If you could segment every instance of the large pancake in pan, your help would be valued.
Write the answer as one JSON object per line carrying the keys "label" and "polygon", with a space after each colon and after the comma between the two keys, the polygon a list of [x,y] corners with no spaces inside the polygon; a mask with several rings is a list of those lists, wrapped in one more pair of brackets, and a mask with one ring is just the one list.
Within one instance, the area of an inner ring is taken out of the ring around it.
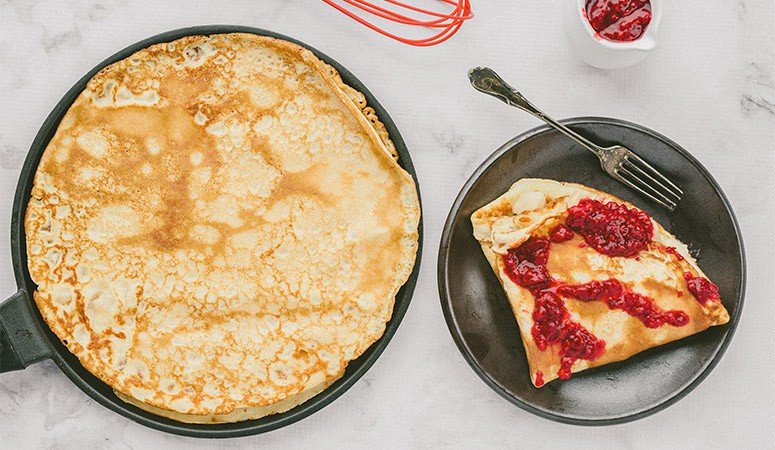
{"label": "large pancake in pan", "polygon": [[362,94],[344,84],[334,70],[305,49],[286,41],[246,34],[188,37],[147,48],[98,72],[72,105],[45,151],[37,171],[25,221],[30,276],[39,285],[34,297],[49,327],[88,370],[108,384],[126,400],[157,413],[185,421],[216,422],[243,420],[285,410],[316,394],[343,374],[345,367],[383,334],[396,294],[412,270],[418,243],[419,202],[412,178],[398,164],[390,137]]}
{"label": "large pancake in pan", "polygon": [[[569,223],[569,210],[584,200],[616,205],[638,212],[636,207],[611,195],[579,184],[527,178],[518,181],[505,193],[473,213],[471,217],[474,235],[503,287],[518,324],[534,385],[540,387],[554,379],[587,369],[626,359],[644,350],[683,338],[729,321],[729,314],[717,296],[705,298],[694,295],[695,282],[714,289],[684,244],[644,213],[636,213],[639,219],[649,224],[654,233],[647,243],[631,255],[611,255],[600,252],[577,232],[560,239],[552,239],[551,232]],[[522,254],[519,258],[525,260],[524,269],[537,271],[536,266],[544,266],[553,282],[534,288],[516,283],[507,266],[508,254],[531,240],[546,242],[547,261],[533,264]],[[568,287],[584,285],[591,294],[594,284],[610,281],[622,288],[624,294],[611,297],[608,305],[603,298],[577,298],[567,292]],[[574,343],[586,339],[585,345],[598,347],[582,358],[583,351]],[[565,309],[565,318],[549,317],[556,308],[560,317]],[[653,301],[652,310],[643,296]],[[550,293],[547,297],[537,298],[546,292]],[[541,342],[548,334],[552,339]]]}

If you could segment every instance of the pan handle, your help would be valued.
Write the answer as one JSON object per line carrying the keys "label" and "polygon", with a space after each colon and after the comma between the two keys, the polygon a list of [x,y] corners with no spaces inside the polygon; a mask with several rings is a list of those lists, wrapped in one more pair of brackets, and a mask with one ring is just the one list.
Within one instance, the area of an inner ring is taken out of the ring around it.
{"label": "pan handle", "polygon": [[18,292],[0,304],[0,373],[22,369],[34,363],[51,357],[54,352],[36,325],[30,305],[29,296],[25,290],[19,290]]}

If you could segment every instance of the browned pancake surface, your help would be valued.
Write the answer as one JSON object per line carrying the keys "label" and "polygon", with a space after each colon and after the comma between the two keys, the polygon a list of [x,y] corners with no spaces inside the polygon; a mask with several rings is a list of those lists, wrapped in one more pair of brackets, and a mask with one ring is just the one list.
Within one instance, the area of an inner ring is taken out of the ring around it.
{"label": "browned pancake surface", "polygon": [[246,34],[189,37],[149,47],[98,72],[66,114],[40,161],[25,220],[30,273],[38,288],[34,297],[47,323],[86,368],[125,396],[167,412],[193,415],[196,420],[240,420],[272,412],[272,404],[291,405],[295,396],[318,391],[342,375],[347,364],[381,336],[391,315],[395,295],[411,271],[418,243],[419,206],[413,179],[397,164],[394,146],[362,94],[343,84],[335,71],[306,50],[288,42]]}

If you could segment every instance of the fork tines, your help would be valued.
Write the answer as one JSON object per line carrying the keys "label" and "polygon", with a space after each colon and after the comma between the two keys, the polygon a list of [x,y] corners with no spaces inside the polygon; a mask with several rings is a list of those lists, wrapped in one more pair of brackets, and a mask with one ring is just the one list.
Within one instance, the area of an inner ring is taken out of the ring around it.
{"label": "fork tines", "polygon": [[617,178],[621,182],[644,195],[653,201],[663,206],[672,211],[681,200],[683,192],[680,188],[643,159],[630,151],[619,163],[615,171]]}

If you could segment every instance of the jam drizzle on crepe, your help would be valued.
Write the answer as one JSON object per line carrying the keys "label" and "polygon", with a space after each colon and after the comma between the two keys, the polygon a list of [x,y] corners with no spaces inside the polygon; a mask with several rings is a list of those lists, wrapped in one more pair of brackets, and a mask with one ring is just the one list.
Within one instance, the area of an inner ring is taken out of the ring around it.
{"label": "jam drizzle on crepe", "polygon": [[603,281],[597,281],[576,285],[563,285],[558,288],[558,292],[562,295],[584,301],[604,301],[610,309],[619,309],[638,319],[648,328],[658,328],[666,323],[675,326],[683,326],[689,322],[689,317],[685,312],[678,310],[664,311],[654,304],[653,300],[649,297],[627,289],[621,282],[615,279],[610,279]]}
{"label": "jam drizzle on crepe", "polygon": [[687,282],[687,287],[690,293],[692,293],[697,301],[704,305],[711,301],[720,301],[720,294],[717,285],[706,278],[698,276],[694,276],[691,272],[685,272],[684,277]]}
{"label": "jam drizzle on crepe", "polygon": [[[530,291],[535,300],[531,333],[539,350],[544,351],[550,346],[559,344],[560,368],[557,374],[559,378],[565,380],[570,378],[573,364],[579,359],[594,360],[605,352],[605,341],[600,339],[571,317],[562,296],[584,301],[603,301],[611,309],[621,310],[641,321],[647,328],[657,328],[665,324],[679,327],[689,323],[689,316],[681,310],[662,311],[651,298],[633,291],[616,279],[578,284],[568,284],[557,281],[550,273],[547,266],[551,244],[567,241],[573,238],[575,232],[582,236],[586,243],[600,253],[616,257],[635,257],[652,242],[653,226],[649,217],[645,212],[614,202],[603,203],[599,201],[585,198],[569,209],[566,223],[558,225],[549,232],[548,238],[532,236],[520,245],[510,249],[502,257],[505,272],[513,282]],[[718,291],[713,292],[714,285],[703,278],[692,278],[688,272],[686,278],[690,290],[702,304],[704,298],[718,298]],[[543,385],[543,374],[536,373],[536,386]]]}
{"label": "jam drizzle on crepe", "polygon": [[653,225],[649,216],[643,211],[633,208],[628,208],[624,205],[614,202],[603,203],[599,201],[585,198],[576,205],[568,209],[567,226],[582,236],[587,244],[600,253],[610,256],[619,256],[630,257],[647,248],[653,237]]}

